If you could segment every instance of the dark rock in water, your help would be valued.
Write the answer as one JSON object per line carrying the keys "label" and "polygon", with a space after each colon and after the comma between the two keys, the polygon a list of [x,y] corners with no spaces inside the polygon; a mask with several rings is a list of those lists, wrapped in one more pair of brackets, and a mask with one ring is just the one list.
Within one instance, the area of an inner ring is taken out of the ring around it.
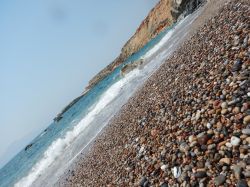
{"label": "dark rock in water", "polygon": [[243,63],[239,58],[238,61],[237,59],[232,68],[232,72],[235,72],[241,70],[241,67]]}
{"label": "dark rock in water", "polygon": [[80,96],[76,98],[67,105],[54,119],[55,122],[59,122],[63,117],[63,114],[66,112],[75,104],[88,92],[88,90],[85,92]]}
{"label": "dark rock in water", "polygon": [[214,180],[214,182],[216,186],[220,186],[220,185],[224,184],[225,180],[226,180],[226,176],[224,175],[221,175],[217,176]]}
{"label": "dark rock in water", "polygon": [[242,180],[238,181],[238,182],[236,186],[237,187],[248,187],[248,185],[246,181],[245,180]]}
{"label": "dark rock in water", "polygon": [[60,116],[56,116],[54,119],[55,122],[58,122],[64,117]]}
{"label": "dark rock in water", "polygon": [[25,151],[26,151],[30,148],[31,148],[33,144],[32,143],[30,144],[25,147]]}
{"label": "dark rock in water", "polygon": [[182,15],[180,14],[184,14],[184,16],[191,13],[205,1],[203,0],[182,0],[180,1],[172,1],[175,2],[173,5],[171,12],[172,16],[176,19],[180,16]]}
{"label": "dark rock in water", "polygon": [[143,59],[139,59],[139,60],[133,62],[125,65],[123,66],[120,72],[121,76],[124,76],[133,70],[137,68],[139,68],[139,70],[142,66],[144,62],[144,61]]}

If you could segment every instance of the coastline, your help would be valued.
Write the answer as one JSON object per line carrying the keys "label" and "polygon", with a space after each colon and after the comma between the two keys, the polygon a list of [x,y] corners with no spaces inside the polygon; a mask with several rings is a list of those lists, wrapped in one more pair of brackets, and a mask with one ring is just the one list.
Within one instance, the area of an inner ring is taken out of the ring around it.
{"label": "coastline", "polygon": [[184,0],[178,1],[164,0],[160,0],[158,4],[150,11],[148,15],[143,21],[138,28],[134,34],[125,44],[122,48],[120,53],[118,57],[107,66],[98,73],[90,80],[88,85],[85,89],[90,89],[104,79],[107,75],[111,73],[120,65],[125,62],[127,58],[128,58],[139,51],[149,42],[166,29],[170,27],[176,23],[180,18],[189,14],[193,12],[198,7],[202,4],[208,0]]}
{"label": "coastline", "polygon": [[59,122],[63,117],[64,113],[65,113],[74,105],[83,97],[89,92],[89,89],[85,89],[83,93],[79,96],[74,99],[67,105],[63,108],[61,112],[57,114],[55,118],[54,119],[53,118],[54,122]]}
{"label": "coastline", "polygon": [[[246,116],[246,112],[237,112],[242,114],[238,121],[234,121],[236,117],[232,110],[239,106],[233,104],[230,112],[227,107],[226,113],[219,107],[215,103],[222,90],[212,83],[216,82],[225,89],[237,89],[242,82],[247,79],[242,78],[239,83],[233,80],[238,78],[231,71],[237,56],[235,51],[230,51],[229,62],[219,64],[214,62],[224,60],[216,53],[207,53],[213,48],[219,47],[222,51],[223,38],[233,34],[230,23],[222,23],[221,18],[225,15],[217,14],[225,1],[211,1],[206,4],[202,13],[193,24],[185,42],[148,80],[145,84],[129,101],[105,128],[88,149],[87,153],[77,160],[72,169],[59,181],[58,186],[66,186],[70,185],[81,186],[100,186],[109,184],[109,186],[133,186],[148,183],[157,186],[163,185],[166,181],[171,185],[185,182],[185,177],[189,177],[189,181],[199,181],[205,178],[201,183],[214,182],[215,178],[220,176],[220,171],[213,171],[214,163],[222,162],[222,168],[237,165],[239,160],[244,162],[244,159],[231,158],[220,148],[231,141],[234,132],[220,133],[223,129],[223,125],[232,130],[227,124],[241,124],[236,131],[238,133],[247,126],[242,122]],[[202,157],[209,157],[209,150],[222,151],[225,157],[220,156],[211,163],[212,169],[204,166],[206,164]],[[186,152],[192,150],[195,154],[195,148],[199,146],[202,151],[196,154],[196,162],[191,170],[182,165],[192,166],[190,162],[190,156]],[[177,167],[183,170],[187,175],[180,179],[173,176],[171,169]],[[225,174],[230,173],[225,177],[231,183],[240,181],[236,176],[230,177],[233,172],[227,168],[223,170]],[[221,77],[221,69],[230,71],[227,76],[232,86],[223,85],[225,77]],[[216,34],[216,29],[223,27],[219,24],[230,27],[221,34]],[[227,5],[224,13],[232,11],[234,5]],[[245,61],[243,53],[243,63],[249,71],[249,61]],[[217,114],[220,118],[213,125],[211,121]],[[201,41],[205,39],[212,43],[212,47]],[[246,141],[248,135],[244,137],[240,136],[241,142]],[[208,60],[210,63],[204,65],[203,60]],[[239,18],[239,11],[235,13],[235,17]],[[206,26],[199,29],[208,19]],[[229,91],[227,100],[232,98]],[[209,51],[201,51],[201,46]],[[249,11],[249,2],[242,0],[240,2],[248,3]],[[216,14],[216,19],[209,19]],[[205,93],[207,88],[212,93]],[[209,95],[204,100],[202,95]],[[230,159],[230,164],[224,163]],[[226,50],[220,52],[225,55]],[[217,23],[217,28],[212,26]],[[246,165],[242,170],[246,171]],[[246,105],[247,111],[250,106]],[[191,114],[190,119],[186,117]],[[181,113],[186,110],[186,114]],[[193,147],[188,144],[193,143]],[[218,108],[212,109],[213,106]],[[214,148],[208,149],[209,146]]]}

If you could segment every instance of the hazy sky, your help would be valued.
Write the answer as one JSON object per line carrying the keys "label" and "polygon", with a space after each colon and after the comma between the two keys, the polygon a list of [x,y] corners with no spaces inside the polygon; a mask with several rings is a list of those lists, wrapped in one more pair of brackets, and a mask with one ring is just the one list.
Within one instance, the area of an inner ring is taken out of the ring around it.
{"label": "hazy sky", "polygon": [[8,160],[51,123],[56,114],[70,101],[81,93],[91,77],[117,57],[123,44],[132,36],[138,26],[158,0],[0,0],[0,7],[0,115],[0,168]]}

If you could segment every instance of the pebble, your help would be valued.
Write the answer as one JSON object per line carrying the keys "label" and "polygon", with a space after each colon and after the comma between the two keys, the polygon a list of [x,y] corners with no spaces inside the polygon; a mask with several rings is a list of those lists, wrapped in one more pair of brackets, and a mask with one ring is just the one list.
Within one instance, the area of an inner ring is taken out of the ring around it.
{"label": "pebble", "polygon": [[154,137],[158,135],[159,131],[155,129],[154,129],[152,130],[151,131],[151,135]]}
{"label": "pebble", "polygon": [[223,109],[227,109],[228,105],[227,102],[223,102],[222,104],[221,102],[221,108]]}
{"label": "pebble", "polygon": [[216,186],[220,186],[220,185],[224,184],[224,183],[226,180],[226,176],[222,174],[223,175],[220,175],[214,178],[214,183]]}
{"label": "pebble", "polygon": [[234,172],[235,178],[239,180],[241,177],[242,167],[238,165],[234,165],[232,168]]}
{"label": "pebble", "polygon": [[198,171],[193,175],[197,178],[203,178],[207,176],[207,173],[204,171]]}
{"label": "pebble", "polygon": [[161,186],[159,187],[168,187],[168,184],[164,182],[165,183],[161,184]]}
{"label": "pebble", "polygon": [[197,141],[193,141],[190,145],[190,147],[193,147],[197,145],[199,143]]}
{"label": "pebble", "polygon": [[167,165],[162,165],[161,168],[162,171],[166,171],[167,167]]}
{"label": "pebble", "polygon": [[241,139],[235,136],[233,136],[232,135],[231,140],[230,142],[232,146],[238,146],[239,145],[241,140],[239,140]]}
{"label": "pebble", "polygon": [[226,114],[228,111],[227,109],[222,109],[221,112],[222,115]]}
{"label": "pebble", "polygon": [[250,123],[250,115],[246,116],[245,116],[243,120],[243,123],[246,124]]}
{"label": "pebble", "polygon": [[195,117],[196,121],[198,121],[200,119],[201,115],[201,111],[198,110]]}
{"label": "pebble", "polygon": [[212,125],[211,123],[207,123],[206,127],[209,129],[213,126]]}
{"label": "pebble", "polygon": [[208,150],[211,150],[215,148],[216,146],[216,144],[212,144],[208,145],[207,149],[208,147]]}
{"label": "pebble", "polygon": [[231,161],[230,158],[223,158],[221,159],[220,159],[219,163],[224,164],[230,165]]}
{"label": "pebble", "polygon": [[248,144],[250,144],[250,137],[248,137],[245,139]]}
{"label": "pebble", "polygon": [[233,145],[229,142],[228,141],[225,145],[229,148],[233,147],[231,146]]}
{"label": "pebble", "polygon": [[199,135],[197,136],[198,140],[198,143],[201,145],[206,145],[208,140],[209,140],[209,138],[207,134],[203,134],[205,135]]}
{"label": "pebble", "polygon": [[239,107],[235,107],[233,110],[234,115],[235,114],[238,114],[240,112],[240,108]]}
{"label": "pebble", "polygon": [[236,185],[236,187],[248,187],[248,185],[246,181],[247,180],[239,180]]}
{"label": "pebble", "polygon": [[203,161],[198,161],[196,165],[197,165],[198,168],[204,168],[204,164],[205,165]]}
{"label": "pebble", "polygon": [[141,187],[145,187],[146,184],[147,186],[148,179],[146,177],[142,177],[142,179],[141,179],[139,184]]}
{"label": "pebble", "polygon": [[175,178],[179,178],[180,177],[182,172],[181,173],[181,168],[177,167],[175,167],[171,169],[172,173],[174,177]]}
{"label": "pebble", "polygon": [[242,66],[243,63],[242,62],[239,58],[238,60],[236,60],[232,68],[232,71],[235,72],[240,70]]}
{"label": "pebble", "polygon": [[248,178],[250,178],[250,170],[247,170],[243,172],[245,177]]}
{"label": "pebble", "polygon": [[250,129],[244,129],[243,128],[242,133],[246,135],[250,135]]}
{"label": "pebble", "polygon": [[186,142],[183,142],[180,146],[180,151],[185,152],[189,150],[190,148]]}
{"label": "pebble", "polygon": [[192,136],[189,136],[188,141],[189,139],[190,144],[191,143],[196,140],[196,137],[194,135],[190,135]]}
{"label": "pebble", "polygon": [[139,151],[140,155],[141,154],[144,152],[145,148],[146,147],[142,146]]}
{"label": "pebble", "polygon": [[234,46],[237,46],[238,45],[240,41],[240,37],[239,36],[235,36],[234,39]]}

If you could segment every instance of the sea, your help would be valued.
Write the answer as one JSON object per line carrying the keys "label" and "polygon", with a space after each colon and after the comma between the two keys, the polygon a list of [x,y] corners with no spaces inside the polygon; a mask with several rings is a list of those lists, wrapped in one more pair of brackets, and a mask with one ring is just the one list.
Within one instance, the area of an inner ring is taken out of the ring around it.
{"label": "sea", "polygon": [[[191,26],[191,23],[195,20],[202,10],[201,8],[194,12],[163,31],[150,41],[139,51],[131,56],[122,64],[97,84],[90,90],[79,100],[64,113],[61,120],[57,122],[53,122],[42,132],[34,139],[30,143],[30,147],[22,150],[0,170],[0,187],[30,187],[28,186],[41,187],[54,186],[59,178],[74,162],[80,153],[84,152],[86,148],[102,130],[113,116],[118,113],[121,108],[136,91],[140,89],[145,81],[160,67],[179,45],[183,41]],[[125,64],[132,63],[142,57],[146,65],[142,68],[135,69],[124,76],[120,76],[120,70]]]}

